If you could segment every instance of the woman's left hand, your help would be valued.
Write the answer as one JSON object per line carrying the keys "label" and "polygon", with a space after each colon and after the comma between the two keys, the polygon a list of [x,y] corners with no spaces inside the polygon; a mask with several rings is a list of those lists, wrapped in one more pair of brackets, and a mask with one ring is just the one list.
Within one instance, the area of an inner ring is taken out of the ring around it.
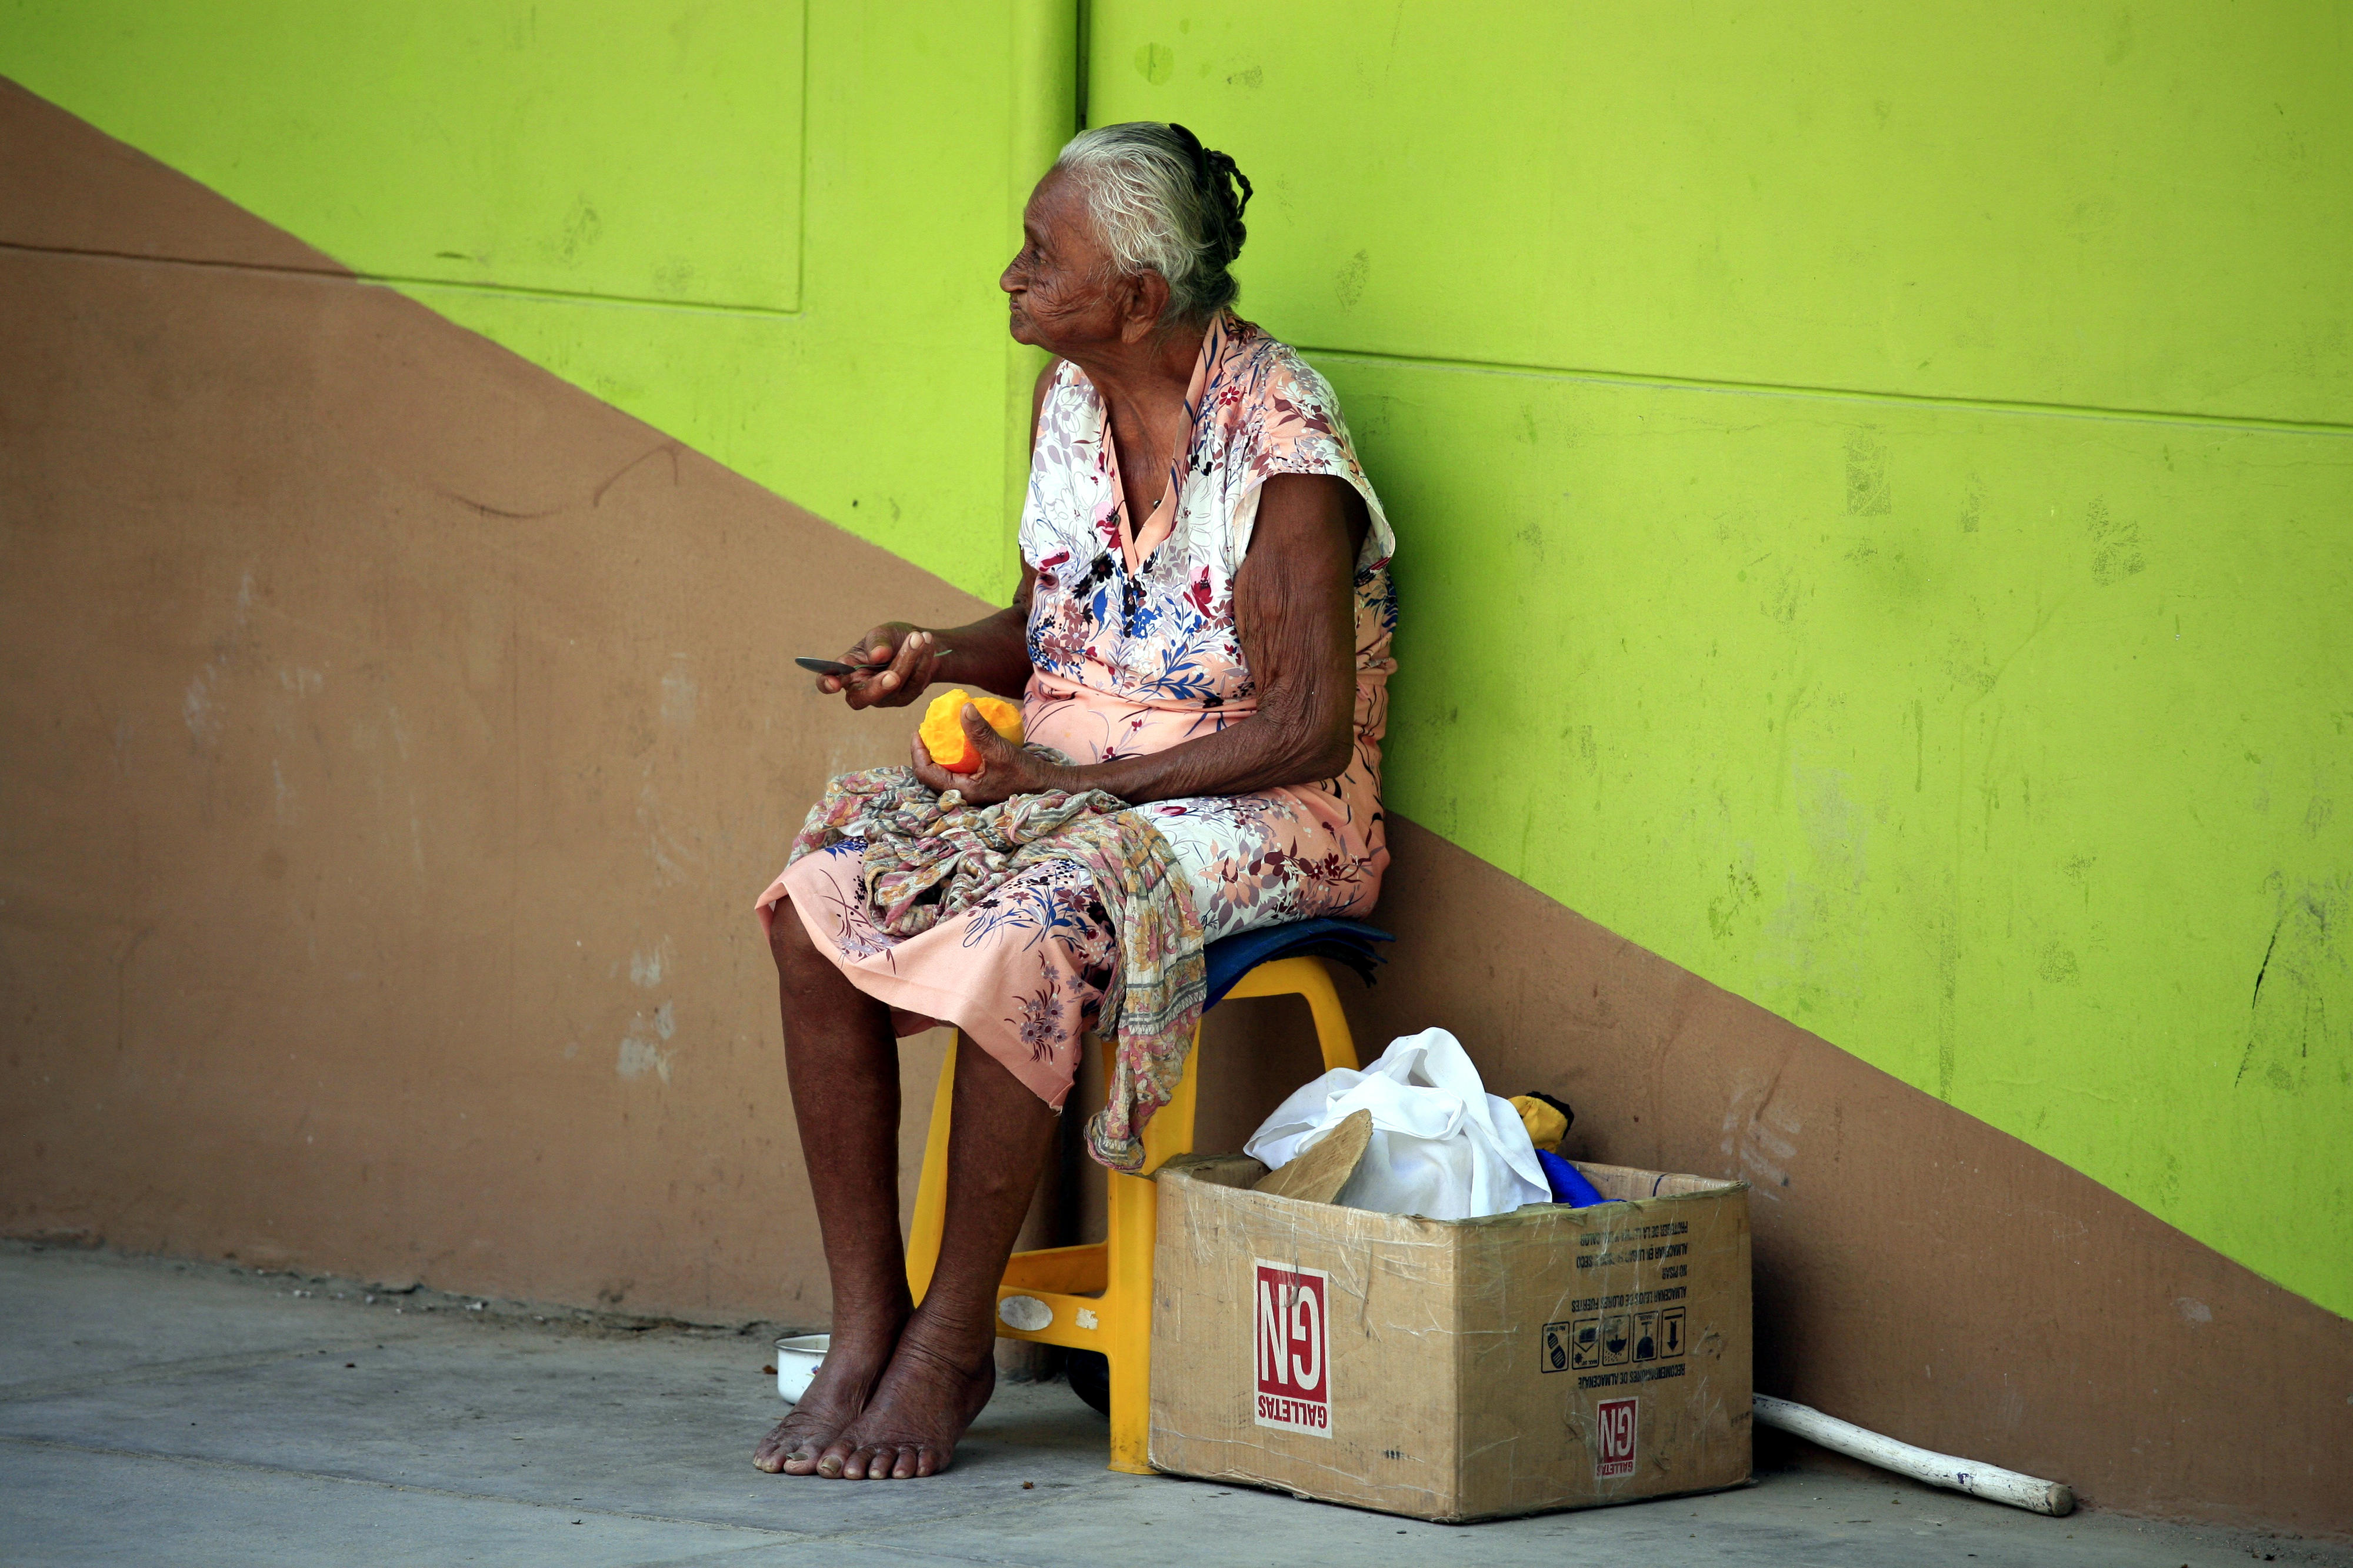
{"label": "woman's left hand", "polygon": [[976,773],[954,773],[935,763],[919,731],[910,740],[913,772],[925,785],[940,793],[957,789],[967,802],[978,805],[995,805],[1016,795],[1060,790],[1073,792],[1082,787],[1071,769],[1052,763],[1006,740],[991,727],[975,704],[965,703],[960,718],[970,745],[977,752],[982,765]]}

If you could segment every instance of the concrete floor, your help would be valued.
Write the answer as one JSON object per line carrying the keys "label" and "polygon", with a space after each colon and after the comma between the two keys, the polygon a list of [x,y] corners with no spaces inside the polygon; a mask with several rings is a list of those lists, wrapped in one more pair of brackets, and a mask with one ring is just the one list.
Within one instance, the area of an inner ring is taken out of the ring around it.
{"label": "concrete floor", "polygon": [[1397,1561],[1400,1552],[1465,1564],[1672,1564],[2224,1565],[2257,1561],[2353,1564],[2353,1550],[2090,1514],[2054,1521],[1905,1483],[1787,1471],[1728,1494],[1467,1527],[1435,1526],[1200,1482],[1116,1476],[1103,1469],[1103,1424],[1059,1384],[1003,1387],[949,1474],[923,1483],[853,1484],[763,1477],[748,1467],[752,1443],[778,1415],[765,1334],[668,1326],[632,1331],[582,1318],[417,1292],[365,1299],[364,1287],[110,1255],[10,1247],[0,1250],[0,1562],[6,1564],[546,1563],[574,1568],[688,1563],[749,1568],[792,1564],[1250,1564]]}

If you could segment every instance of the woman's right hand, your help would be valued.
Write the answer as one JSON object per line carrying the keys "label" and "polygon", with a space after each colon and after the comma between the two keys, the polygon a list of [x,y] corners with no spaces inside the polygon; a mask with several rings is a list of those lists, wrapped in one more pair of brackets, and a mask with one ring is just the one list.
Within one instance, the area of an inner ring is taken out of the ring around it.
{"label": "woman's right hand", "polygon": [[905,706],[920,697],[932,682],[942,654],[937,635],[906,623],[892,622],[878,626],[841,656],[842,662],[880,667],[846,677],[819,676],[817,689],[827,694],[840,692],[850,709]]}

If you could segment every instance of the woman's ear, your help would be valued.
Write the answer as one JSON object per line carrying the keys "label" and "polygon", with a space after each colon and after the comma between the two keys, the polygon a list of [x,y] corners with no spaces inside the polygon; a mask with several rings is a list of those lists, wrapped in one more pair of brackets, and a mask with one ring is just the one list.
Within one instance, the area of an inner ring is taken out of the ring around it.
{"label": "woman's ear", "polygon": [[1121,316],[1121,341],[1130,343],[1140,342],[1157,331],[1169,300],[1169,285],[1157,272],[1145,269],[1122,279]]}

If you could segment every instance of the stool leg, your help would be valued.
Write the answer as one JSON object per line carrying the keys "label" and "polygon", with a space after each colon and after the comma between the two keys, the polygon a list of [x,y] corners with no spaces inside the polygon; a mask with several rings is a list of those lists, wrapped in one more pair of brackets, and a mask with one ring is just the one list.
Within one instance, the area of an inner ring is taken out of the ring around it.
{"label": "stool leg", "polygon": [[[1156,1240],[1157,1187],[1149,1177],[1110,1173],[1107,1181],[1106,1280],[1102,1318],[1110,1377],[1110,1468],[1122,1473],[1148,1474],[1154,1255]],[[1174,1094],[1145,1127],[1145,1172],[1150,1173],[1174,1155],[1191,1152],[1198,1092],[1199,1028],[1197,1025],[1185,1071]]]}
{"label": "stool leg", "polygon": [[1146,1122],[1142,1140],[1145,1151],[1144,1173],[1147,1175],[1170,1157],[1192,1152],[1198,1096],[1200,1026],[1197,1024],[1186,1069],[1169,1100]]}
{"label": "stool leg", "polygon": [[943,1061],[934,1100],[907,1249],[907,1272],[912,1298],[920,1304],[936,1265],[944,1227],[954,1089],[960,1033],[952,1033]]}
{"label": "stool leg", "polygon": [[1344,1068],[1353,1069],[1359,1067],[1346,1017],[1325,965],[1321,961],[1311,961],[1299,975],[1299,992],[1309,1004],[1326,1070]]}
{"label": "stool leg", "polygon": [[1150,1179],[1113,1173],[1108,1175],[1108,1282],[1102,1316],[1105,1333],[1104,1352],[1109,1364],[1110,1423],[1109,1468],[1121,1473],[1149,1474],[1150,1377],[1154,1245],[1156,1229],[1157,1187]]}

